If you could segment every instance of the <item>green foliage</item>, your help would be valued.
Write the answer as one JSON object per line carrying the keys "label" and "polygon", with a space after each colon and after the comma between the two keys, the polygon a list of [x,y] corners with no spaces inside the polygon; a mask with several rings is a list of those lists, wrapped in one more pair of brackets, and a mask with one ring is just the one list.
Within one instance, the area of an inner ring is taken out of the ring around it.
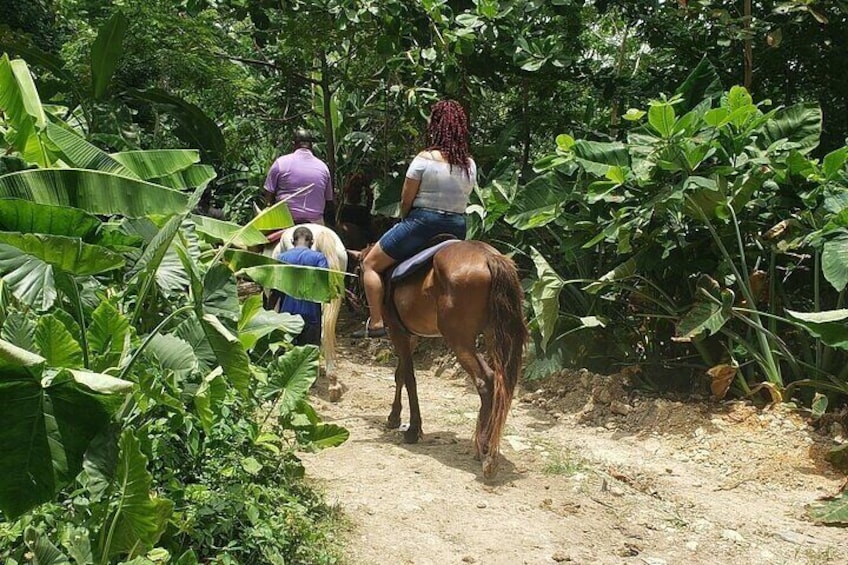
{"label": "green foliage", "polygon": [[[836,149],[820,161],[809,156],[819,144],[821,110],[807,102],[768,111],[739,85],[722,94],[715,93],[715,75],[701,64],[674,95],[651,101],[646,111],[632,110],[626,143],[557,137],[557,152],[536,163],[541,175],[514,191],[503,217],[516,229],[529,235],[518,243],[537,266],[537,278],[530,290],[539,339],[534,354],[537,360],[560,358],[561,341],[550,336],[573,318],[599,321],[570,327],[565,333],[602,326],[607,340],[623,345],[621,362],[654,363],[668,357],[686,357],[690,346],[707,368],[720,362],[744,366],[741,391],[764,379],[779,393],[792,381],[787,394],[802,384],[846,392],[848,376],[844,370],[844,310],[804,314],[785,310],[792,304],[816,311],[842,304],[847,278],[843,248],[846,203],[841,195],[848,189],[845,148]],[[813,273],[802,268],[805,253],[816,259]],[[558,272],[579,273],[577,280],[565,282]],[[817,341],[812,343],[797,332],[804,327]],[[582,295],[570,284],[589,282]],[[821,286],[827,280],[833,290]]]}
{"label": "green foliage", "polygon": [[[318,349],[295,348],[269,365],[269,335],[285,350],[292,347],[286,342],[303,327],[299,317],[262,311],[255,300],[239,304],[234,271],[224,260],[230,241],[216,254],[202,253],[191,213],[212,176],[195,150],[136,151],[108,154],[68,123],[53,117],[47,125],[30,133],[56,150],[41,168],[0,174],[0,184],[9,198],[0,199],[0,275],[5,290],[0,338],[0,403],[2,408],[0,498],[2,547],[0,559],[20,562],[28,552],[41,563],[148,562],[149,557],[174,555],[177,563],[196,563],[200,560],[333,562],[334,558],[326,533],[332,518],[315,494],[300,483],[304,471],[294,452],[337,446],[349,437],[343,428],[321,423],[306,396],[317,375]],[[282,204],[257,220],[261,228],[287,227],[292,217]],[[177,175],[193,192],[189,195],[160,184],[161,179]],[[257,419],[267,401],[284,408],[273,421]],[[9,144],[7,152],[22,156],[25,149]],[[258,228],[235,225],[235,234]]]}

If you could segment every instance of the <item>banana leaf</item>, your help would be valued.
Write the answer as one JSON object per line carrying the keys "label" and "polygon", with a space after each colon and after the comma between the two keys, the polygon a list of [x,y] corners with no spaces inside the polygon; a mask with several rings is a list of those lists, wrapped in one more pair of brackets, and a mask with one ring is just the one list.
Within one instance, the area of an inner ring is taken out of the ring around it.
{"label": "banana leaf", "polygon": [[179,149],[164,149],[162,150],[128,151],[110,154],[112,158],[137,175],[140,179],[150,180],[169,175],[188,168],[200,161],[199,152],[195,150]]}
{"label": "banana leaf", "polygon": [[0,176],[0,197],[20,198],[38,203],[79,208],[94,214],[107,215],[120,215],[128,217],[142,217],[155,214],[167,215],[185,212],[188,204],[188,196],[180,192],[150,183],[104,172],[79,169],[37,169],[18,172]]}

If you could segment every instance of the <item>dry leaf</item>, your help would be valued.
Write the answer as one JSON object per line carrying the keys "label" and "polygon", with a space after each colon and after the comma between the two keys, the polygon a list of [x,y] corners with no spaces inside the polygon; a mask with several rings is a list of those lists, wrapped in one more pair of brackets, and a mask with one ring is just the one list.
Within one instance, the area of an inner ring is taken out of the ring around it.
{"label": "dry leaf", "polygon": [[714,397],[719,400],[723,399],[727,393],[738,371],[738,367],[728,364],[719,364],[709,369],[707,373],[711,378],[710,388]]}
{"label": "dry leaf", "polygon": [[780,222],[765,232],[762,237],[767,240],[773,239],[781,236],[786,230],[790,224],[789,220],[784,219]]}

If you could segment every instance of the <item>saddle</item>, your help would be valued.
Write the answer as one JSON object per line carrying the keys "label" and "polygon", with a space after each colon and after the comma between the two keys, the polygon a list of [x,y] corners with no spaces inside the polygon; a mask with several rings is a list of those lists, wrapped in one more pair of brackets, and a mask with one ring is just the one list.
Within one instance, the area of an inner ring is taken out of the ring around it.
{"label": "saddle", "polygon": [[393,298],[394,288],[399,282],[424,269],[429,269],[432,264],[433,258],[436,253],[444,248],[461,241],[451,234],[442,234],[434,237],[426,246],[409,258],[387,269],[382,275],[384,291],[384,315],[390,316],[408,334],[412,334],[404,324],[396,308]]}

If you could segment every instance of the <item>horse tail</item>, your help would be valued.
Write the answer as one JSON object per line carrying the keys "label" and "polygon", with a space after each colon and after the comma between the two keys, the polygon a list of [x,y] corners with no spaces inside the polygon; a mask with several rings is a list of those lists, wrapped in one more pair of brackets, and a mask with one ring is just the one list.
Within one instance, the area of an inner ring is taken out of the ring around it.
{"label": "horse tail", "polygon": [[[322,308],[322,336],[321,340],[326,364],[326,370],[331,386],[335,386],[336,378],[335,372],[336,332],[336,327],[340,312],[343,294],[332,300]],[[327,259],[329,269],[336,271],[344,271],[346,267],[340,257],[339,240],[330,229],[316,230],[314,242],[314,249],[321,252]],[[331,401],[336,394],[336,390],[330,390]],[[341,253],[346,253],[342,245]],[[332,277],[341,276],[333,274]]]}
{"label": "horse tail", "polygon": [[494,377],[493,403],[489,425],[490,434],[489,445],[497,450],[520,373],[523,350],[528,338],[528,330],[524,319],[522,303],[523,291],[514,263],[502,255],[493,253],[487,256],[487,265],[491,274],[489,297],[489,330],[485,332],[487,345]]}

